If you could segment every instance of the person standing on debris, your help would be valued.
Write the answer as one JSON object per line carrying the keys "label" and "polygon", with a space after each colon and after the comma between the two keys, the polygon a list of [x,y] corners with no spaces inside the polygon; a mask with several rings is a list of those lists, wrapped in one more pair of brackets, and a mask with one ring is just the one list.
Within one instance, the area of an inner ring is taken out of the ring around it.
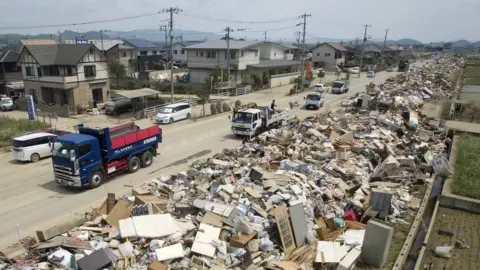
{"label": "person standing on debris", "polygon": [[275,106],[276,108],[275,100],[272,100],[271,106],[270,107],[272,111],[272,114],[275,113]]}

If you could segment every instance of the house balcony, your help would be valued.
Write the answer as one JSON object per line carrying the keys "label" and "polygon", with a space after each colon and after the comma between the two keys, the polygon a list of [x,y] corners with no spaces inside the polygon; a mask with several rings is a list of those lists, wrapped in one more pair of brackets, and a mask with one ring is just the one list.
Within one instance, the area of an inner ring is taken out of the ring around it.
{"label": "house balcony", "polygon": [[0,73],[0,81],[4,81],[6,82],[13,81],[21,81],[23,80],[23,76],[22,72],[10,72],[6,73]]}

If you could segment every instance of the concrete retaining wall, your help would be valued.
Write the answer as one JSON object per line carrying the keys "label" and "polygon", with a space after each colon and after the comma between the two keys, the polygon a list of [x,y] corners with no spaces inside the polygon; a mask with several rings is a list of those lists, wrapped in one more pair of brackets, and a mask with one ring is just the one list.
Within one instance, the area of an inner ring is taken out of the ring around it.
{"label": "concrete retaining wall", "polygon": [[[50,106],[43,104],[35,104],[35,111],[40,110],[41,112],[52,113],[56,113],[57,116],[62,117],[70,117],[71,113],[68,105],[60,106]],[[16,102],[17,105],[19,110],[22,110],[27,111],[27,104],[25,98],[19,98]]]}
{"label": "concrete retaining wall", "polygon": [[[467,211],[480,214],[480,200],[477,200],[453,194],[452,191],[452,186],[454,179],[454,175],[447,178],[443,187],[442,193],[440,197],[440,205],[443,206]],[[456,153],[457,153],[460,136],[455,134],[452,144],[449,161],[453,171],[455,170]]]}
{"label": "concrete retaining wall", "polygon": [[290,84],[292,84],[294,79],[298,77],[302,73],[298,72],[296,72],[294,73],[283,74],[273,75],[271,77],[270,84],[270,88],[282,86]]}

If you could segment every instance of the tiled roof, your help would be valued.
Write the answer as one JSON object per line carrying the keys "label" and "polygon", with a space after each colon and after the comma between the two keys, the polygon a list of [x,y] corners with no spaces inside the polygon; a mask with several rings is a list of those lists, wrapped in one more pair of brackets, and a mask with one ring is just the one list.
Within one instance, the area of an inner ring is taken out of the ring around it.
{"label": "tiled roof", "polygon": [[157,48],[159,47],[155,44],[147,40],[143,39],[124,39],[124,41],[128,44],[126,45],[131,45],[137,48]]}
{"label": "tiled roof", "polygon": [[29,45],[25,46],[26,48],[38,62],[41,66],[56,65],[76,65],[88,51],[89,49],[95,46],[92,44],[58,44],[54,45]]}

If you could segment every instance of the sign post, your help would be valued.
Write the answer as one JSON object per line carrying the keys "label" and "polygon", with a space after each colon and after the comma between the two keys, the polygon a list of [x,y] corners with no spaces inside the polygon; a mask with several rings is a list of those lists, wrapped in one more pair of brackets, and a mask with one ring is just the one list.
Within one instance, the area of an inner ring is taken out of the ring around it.
{"label": "sign post", "polygon": [[30,120],[34,120],[36,119],[35,114],[35,106],[34,102],[33,97],[32,95],[26,95],[27,106],[28,118]]}

